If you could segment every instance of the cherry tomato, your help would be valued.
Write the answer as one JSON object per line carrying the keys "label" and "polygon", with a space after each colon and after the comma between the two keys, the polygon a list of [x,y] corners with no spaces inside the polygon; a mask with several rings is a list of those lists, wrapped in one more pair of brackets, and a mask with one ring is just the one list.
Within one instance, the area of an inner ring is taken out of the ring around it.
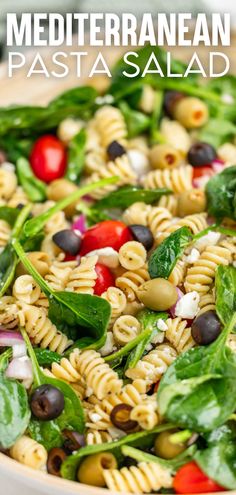
{"label": "cherry tomato", "polygon": [[62,142],[52,135],[44,135],[37,140],[34,144],[31,154],[30,158],[30,162],[33,170],[36,176],[44,182],[48,183],[64,176],[66,170],[67,162],[66,150]]}
{"label": "cherry tomato", "polygon": [[193,168],[193,179],[199,178],[205,176],[210,176],[214,175],[214,173],[211,166],[205,165],[207,166],[202,166]]}
{"label": "cherry tomato", "polygon": [[106,220],[95,225],[89,229],[85,232],[82,241],[82,245],[80,253],[82,255],[84,255],[91,251],[102,248],[106,247],[110,247],[117,251],[118,251],[123,244],[133,239],[130,231],[127,226],[123,223],[119,221],[113,220]]}
{"label": "cherry tomato", "polygon": [[176,492],[180,494],[198,493],[202,493],[217,492],[225,490],[224,489],[202,472],[202,471],[195,462],[191,461],[180,468],[177,472],[174,479],[173,486]]}
{"label": "cherry tomato", "polygon": [[110,287],[115,285],[115,279],[113,275],[107,266],[103,265],[104,264],[97,263],[95,267],[95,270],[97,274],[97,277],[96,282],[94,288],[94,294],[99,296],[104,292]]}

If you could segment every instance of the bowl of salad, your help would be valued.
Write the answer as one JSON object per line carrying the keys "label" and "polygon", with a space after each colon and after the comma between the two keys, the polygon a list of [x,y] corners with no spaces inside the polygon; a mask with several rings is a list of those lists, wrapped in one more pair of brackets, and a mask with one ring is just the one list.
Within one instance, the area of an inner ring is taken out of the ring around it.
{"label": "bowl of salad", "polygon": [[[131,493],[210,493],[236,490],[236,202],[236,114],[235,110],[236,84],[234,75],[202,83],[195,74],[183,81],[150,74],[127,81],[123,75],[123,60],[114,66],[112,81],[97,77],[93,86],[76,87],[60,95],[46,106],[0,108],[0,395],[0,473],[10,493],[18,487],[28,493],[89,494],[114,492]],[[139,51],[139,64],[144,63],[153,47],[146,46]],[[164,65],[165,53],[157,47],[153,49]],[[179,70],[182,62],[173,61],[172,74]]]}

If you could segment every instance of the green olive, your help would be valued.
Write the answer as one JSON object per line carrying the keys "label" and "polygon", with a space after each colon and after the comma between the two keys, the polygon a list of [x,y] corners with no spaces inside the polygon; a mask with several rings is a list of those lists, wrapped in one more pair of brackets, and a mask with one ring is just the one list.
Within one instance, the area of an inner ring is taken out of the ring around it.
{"label": "green olive", "polygon": [[163,311],[168,309],[176,303],[177,299],[177,291],[175,286],[167,280],[162,278],[156,278],[146,282],[138,288],[137,292],[137,296],[140,301],[148,308],[157,311]]}
{"label": "green olive", "polygon": [[162,432],[156,437],[154,445],[154,449],[155,453],[157,456],[168,460],[173,458],[180,454],[186,449],[185,445],[181,443],[175,444],[170,441],[170,437],[176,431],[172,430],[168,430],[170,431],[164,431]]}
{"label": "green olive", "polygon": [[[40,275],[44,277],[47,274],[49,270],[50,259],[47,253],[43,252],[39,252],[35,251],[36,252],[31,252],[27,253],[27,257],[31,262],[36,269],[40,274]],[[25,275],[23,274],[28,274],[28,272],[22,263],[23,262],[20,262],[17,267],[16,274],[18,276]]]}
{"label": "green olive", "polygon": [[79,482],[90,485],[100,487],[105,487],[105,482],[103,474],[104,469],[117,469],[117,463],[116,459],[113,454],[106,452],[96,454],[86,457],[85,460],[81,464],[78,470],[77,477]]}
{"label": "green olive", "polygon": [[198,98],[194,97],[185,97],[177,102],[174,108],[173,114],[175,119],[181,123],[185,127],[189,129],[198,128],[202,126],[207,122],[209,114],[207,105],[203,101]]}
{"label": "green olive", "polygon": [[[58,179],[51,182],[47,188],[47,198],[56,202],[67,197],[78,189],[78,187],[67,179],[61,178],[63,179]],[[74,215],[76,211],[75,207],[77,203],[74,203],[65,208],[65,212],[68,217],[70,217]]]}
{"label": "green olive", "polygon": [[193,190],[186,191],[180,194],[178,200],[178,214],[180,217],[184,217],[184,216],[202,212],[206,210],[206,196],[204,191],[199,189],[191,189]]}
{"label": "green olive", "polygon": [[149,157],[152,168],[157,169],[172,169],[178,167],[180,164],[182,159],[179,151],[172,146],[168,144],[158,144],[156,145],[155,145],[151,148]]}

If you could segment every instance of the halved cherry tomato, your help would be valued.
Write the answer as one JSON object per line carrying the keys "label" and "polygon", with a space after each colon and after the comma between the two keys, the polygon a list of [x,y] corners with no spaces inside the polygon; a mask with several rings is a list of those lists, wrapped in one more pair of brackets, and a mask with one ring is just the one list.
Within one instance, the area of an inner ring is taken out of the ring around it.
{"label": "halved cherry tomato", "polygon": [[173,486],[175,490],[178,494],[185,494],[204,493],[224,491],[224,488],[220,486],[214,481],[209,478],[203,472],[193,460],[180,468],[177,472],[174,479]]}
{"label": "halved cherry tomato", "polygon": [[88,252],[106,247],[110,247],[117,251],[118,251],[123,244],[133,239],[130,231],[127,226],[123,223],[119,221],[113,220],[106,220],[95,225],[89,229],[85,232],[82,240],[82,244],[80,254],[83,255],[87,254]]}
{"label": "halved cherry tomato", "polygon": [[199,178],[205,176],[210,176],[214,175],[214,172],[211,166],[205,165],[207,166],[193,167],[193,179]]}
{"label": "halved cherry tomato", "polygon": [[44,182],[48,183],[59,178],[63,177],[65,173],[67,164],[67,159],[65,147],[59,139],[52,135],[44,135],[37,140],[34,144],[30,157],[30,162],[33,170],[36,176]]}
{"label": "halved cherry tomato", "polygon": [[103,265],[104,264],[97,263],[95,267],[95,270],[97,274],[97,277],[96,282],[94,288],[94,294],[99,296],[104,292],[110,287],[115,285],[115,279],[113,275],[107,266]]}

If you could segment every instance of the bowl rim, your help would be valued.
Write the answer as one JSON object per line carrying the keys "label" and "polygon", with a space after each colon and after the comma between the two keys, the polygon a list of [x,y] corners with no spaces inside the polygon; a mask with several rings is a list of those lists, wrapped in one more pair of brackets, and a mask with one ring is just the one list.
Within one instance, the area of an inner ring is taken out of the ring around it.
{"label": "bowl rim", "polygon": [[[53,476],[45,472],[39,470],[35,470],[32,468],[22,464],[0,452],[0,472],[2,471],[6,475],[19,480],[19,477],[23,482],[25,481],[27,486],[27,481],[31,480],[33,483],[37,482],[39,487],[52,488],[60,495],[68,491],[68,495],[79,495],[78,487],[85,495],[107,495],[111,494],[124,495],[132,495],[131,493],[125,492],[115,492],[105,488],[94,487],[89,485],[81,484],[81,483]],[[236,495],[236,489],[231,491],[227,491],[219,492],[219,494],[224,495],[231,494]],[[214,493],[209,493],[206,495],[214,495]]]}

